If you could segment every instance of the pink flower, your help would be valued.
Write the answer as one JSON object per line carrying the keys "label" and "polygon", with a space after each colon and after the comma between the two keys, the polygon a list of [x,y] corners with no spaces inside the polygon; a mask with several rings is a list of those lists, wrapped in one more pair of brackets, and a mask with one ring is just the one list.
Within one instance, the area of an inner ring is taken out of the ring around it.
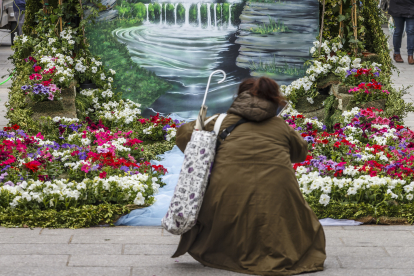
{"label": "pink flower", "polygon": [[82,166],[81,170],[85,172],[86,173],[88,173],[90,167],[89,166],[85,164],[85,165]]}
{"label": "pink flower", "polygon": [[55,100],[54,99],[54,95],[51,93],[49,93],[48,99],[51,101]]}
{"label": "pink flower", "polygon": [[44,139],[44,135],[43,137],[42,134],[40,132],[35,136],[38,138],[42,140]]}

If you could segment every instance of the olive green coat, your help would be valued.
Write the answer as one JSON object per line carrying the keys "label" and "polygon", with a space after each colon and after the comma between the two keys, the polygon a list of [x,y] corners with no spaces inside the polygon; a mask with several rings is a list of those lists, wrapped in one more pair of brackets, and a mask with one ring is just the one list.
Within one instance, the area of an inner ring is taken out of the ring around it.
{"label": "olive green coat", "polygon": [[[199,215],[197,225],[183,235],[177,250],[173,257],[177,257],[187,252],[203,265],[247,274],[268,275],[289,275],[313,271],[323,270],[323,265],[326,258],[324,231],[317,218],[302,196],[291,163],[304,161],[307,154],[307,144],[300,135],[285,123],[283,119],[275,117],[276,107],[271,103],[252,96],[245,91],[236,99],[222,125],[221,130],[239,121],[242,116],[253,121],[240,125],[227,137],[218,150],[209,183]],[[176,138],[178,146],[183,152],[190,139],[195,123],[193,122],[179,127]],[[206,125],[206,130],[212,131],[215,121]]]}

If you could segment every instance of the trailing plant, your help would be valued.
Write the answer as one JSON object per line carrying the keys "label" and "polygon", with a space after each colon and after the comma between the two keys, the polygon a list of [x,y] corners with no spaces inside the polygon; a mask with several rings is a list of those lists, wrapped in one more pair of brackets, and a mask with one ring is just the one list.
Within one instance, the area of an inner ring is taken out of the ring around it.
{"label": "trailing plant", "polygon": [[324,122],[328,130],[331,131],[333,130],[334,121],[333,116],[337,108],[338,104],[337,98],[333,95],[330,95],[324,102],[325,119]]}

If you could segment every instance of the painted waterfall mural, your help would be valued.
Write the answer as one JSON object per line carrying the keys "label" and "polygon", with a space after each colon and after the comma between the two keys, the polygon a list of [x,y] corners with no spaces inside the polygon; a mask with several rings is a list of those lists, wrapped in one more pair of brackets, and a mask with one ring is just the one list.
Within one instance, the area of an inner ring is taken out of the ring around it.
{"label": "painted waterfall mural", "polygon": [[219,85],[213,80],[207,100],[208,114],[212,114],[226,111],[232,102],[240,81],[251,76],[268,76],[274,79],[280,84],[287,84],[304,75],[305,69],[302,64],[310,57],[309,52],[318,31],[318,0],[271,0],[243,1],[239,0],[202,2],[196,0],[148,2],[117,0],[103,0],[107,10],[101,12],[97,22],[86,29],[91,43],[91,51],[102,58],[103,62],[117,71],[117,80],[113,85],[123,92],[123,96],[144,104],[144,115],[148,116],[158,112],[164,115],[174,113],[186,118],[194,118],[197,114],[201,104],[209,74],[214,70],[221,69],[227,73],[227,80]]}

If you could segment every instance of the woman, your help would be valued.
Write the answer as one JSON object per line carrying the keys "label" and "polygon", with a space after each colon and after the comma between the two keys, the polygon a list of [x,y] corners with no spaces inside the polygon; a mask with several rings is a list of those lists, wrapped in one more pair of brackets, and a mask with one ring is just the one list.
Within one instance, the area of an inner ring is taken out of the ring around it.
{"label": "woman", "polygon": [[[300,135],[285,123],[283,119],[275,116],[278,105],[283,99],[276,81],[263,77],[259,79],[248,79],[240,85],[237,97],[228,111],[228,115],[221,126],[221,131],[237,122],[243,117],[251,121],[240,125],[227,137],[218,150],[209,183],[199,215],[198,222],[191,230],[183,234],[177,250],[173,257],[177,257],[187,252],[203,265],[247,274],[270,275],[290,275],[306,272],[323,270],[323,264],[326,257],[324,231],[317,218],[302,196],[292,167],[292,163],[305,161],[307,154],[307,144]],[[195,122],[179,127],[176,138],[178,146],[183,152],[190,139]],[[206,126],[206,130],[213,130],[215,119]]]}
{"label": "woman", "polygon": [[395,26],[395,29],[393,37],[394,51],[394,60],[398,63],[403,63],[404,61],[401,56],[400,51],[402,41],[402,37],[404,29],[404,22],[406,26],[407,40],[407,44],[408,62],[410,65],[414,65],[414,60],[413,56],[414,48],[414,0],[391,0],[388,12],[393,18]]}

